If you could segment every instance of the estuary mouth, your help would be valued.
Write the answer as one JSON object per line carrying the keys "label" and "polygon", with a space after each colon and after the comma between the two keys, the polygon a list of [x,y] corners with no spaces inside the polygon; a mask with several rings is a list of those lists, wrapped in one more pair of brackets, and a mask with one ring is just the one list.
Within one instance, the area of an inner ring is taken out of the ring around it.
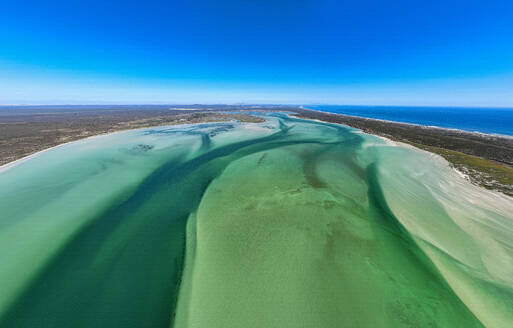
{"label": "estuary mouth", "polygon": [[0,173],[0,326],[9,327],[381,327],[507,327],[513,320],[513,205],[508,198],[470,184],[441,159],[423,151],[369,135],[349,127],[290,117],[284,114],[261,115],[266,122],[245,123],[235,122],[132,130],[67,144],[40,154]]}

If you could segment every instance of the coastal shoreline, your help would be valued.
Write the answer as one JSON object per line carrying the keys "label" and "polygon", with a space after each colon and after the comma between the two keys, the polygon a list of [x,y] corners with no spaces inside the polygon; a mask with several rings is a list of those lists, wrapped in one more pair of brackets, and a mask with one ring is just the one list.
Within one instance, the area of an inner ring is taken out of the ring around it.
{"label": "coastal shoreline", "polygon": [[37,113],[32,112],[28,109],[20,108],[19,112],[6,108],[0,108],[0,165],[8,164],[43,150],[60,145],[64,143],[83,139],[89,137],[119,131],[158,126],[235,120],[246,122],[260,121],[261,119],[245,114],[233,115],[210,111],[192,109],[186,112],[167,107],[156,109],[152,107],[146,108],[122,109],[114,111],[110,108],[89,110],[79,107],[73,109],[61,108],[38,109]]}
{"label": "coastal shoreline", "polygon": [[[113,117],[109,116],[112,112],[94,111],[100,116],[82,117],[78,118],[68,111],[64,113],[54,111],[41,119],[21,121],[27,118],[26,114],[15,117],[0,116],[0,125],[15,128],[31,138],[27,149],[22,149],[27,143],[19,143],[16,134],[10,139],[0,135],[1,143],[7,144],[8,152],[2,152],[0,160],[0,173],[47,151],[73,142],[116,132],[154,127],[225,121],[235,119],[247,122],[257,119],[262,119],[243,112],[285,112],[296,117],[328,123],[342,124],[391,141],[400,142],[442,157],[461,175],[475,184],[490,190],[497,191],[513,197],[513,138],[474,132],[368,118],[327,112],[295,106],[195,106],[170,106],[156,110],[152,109],[146,110],[138,108],[115,113]],[[55,131],[53,139],[42,143],[37,129],[45,133]],[[61,129],[72,124],[78,125],[73,129]]]}
{"label": "coastal shoreline", "polygon": [[297,117],[315,119],[327,122],[344,124],[361,130],[367,133],[388,138],[392,140],[409,144],[417,148],[439,155],[449,162],[453,168],[466,177],[474,184],[513,197],[513,138],[498,137],[494,135],[478,134],[461,130],[428,127],[406,123],[377,120],[302,108],[298,108],[295,112]]}
{"label": "coastal shoreline", "polygon": [[397,121],[382,119],[368,117],[341,113],[337,113],[324,111],[301,106],[300,108],[305,110],[318,112],[324,114],[328,113],[329,114],[344,116],[360,119],[382,122],[388,124],[399,124],[409,126],[413,128],[430,129],[441,130],[442,133],[444,131],[449,132],[453,132],[457,133],[475,135],[473,136],[488,138],[498,138],[511,139],[513,142],[513,135],[509,135],[496,133],[487,133],[479,131],[473,131],[455,128],[444,127],[440,126],[432,125],[426,125],[415,123]]}
{"label": "coastal shoreline", "polygon": [[0,174],[25,162],[29,160],[39,156],[49,151],[54,149],[59,148],[68,144],[82,140],[88,139],[89,138],[96,137],[97,135],[95,136],[87,137],[83,139],[80,139],[64,143],[41,150],[26,156],[10,162],[0,165]]}
{"label": "coastal shoreline", "polygon": [[[10,162],[0,165],[0,174],[5,171],[9,169],[17,166],[21,164],[26,161],[39,156],[49,151],[60,148],[69,144],[80,142],[90,139],[112,135],[126,132],[156,128],[166,128],[171,127],[175,128],[186,127],[190,125],[199,124],[204,122],[200,122],[198,123],[190,123],[157,125],[119,130],[101,133],[66,142],[40,150],[36,152]],[[220,122],[219,123],[227,121],[207,121],[214,123]]]}

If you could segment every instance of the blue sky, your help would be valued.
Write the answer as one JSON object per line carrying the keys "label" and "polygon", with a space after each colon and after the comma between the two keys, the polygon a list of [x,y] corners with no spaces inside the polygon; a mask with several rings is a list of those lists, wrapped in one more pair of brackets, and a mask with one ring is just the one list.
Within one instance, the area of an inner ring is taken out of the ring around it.
{"label": "blue sky", "polygon": [[415,0],[379,1],[307,0],[285,1],[154,1],[29,1],[2,0],[0,4],[0,104],[149,103],[305,103],[408,105],[513,106],[513,1],[427,1]]}

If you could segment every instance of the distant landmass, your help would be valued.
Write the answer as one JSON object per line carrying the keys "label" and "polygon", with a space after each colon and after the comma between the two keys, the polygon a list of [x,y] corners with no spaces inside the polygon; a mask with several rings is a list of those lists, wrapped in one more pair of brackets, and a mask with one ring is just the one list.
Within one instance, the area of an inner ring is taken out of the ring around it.
{"label": "distant landmass", "polygon": [[[327,120],[340,115],[295,109],[298,115],[319,115],[313,121],[270,109],[248,113],[257,117],[251,121],[244,114],[200,113],[189,110],[153,122],[147,118],[132,127],[153,123],[202,123],[132,129],[67,143],[40,153],[0,173],[0,310],[0,327],[59,327],[254,328],[311,327],[400,328],[423,327],[509,327],[512,321],[513,203],[510,197],[472,185],[439,157],[406,144],[368,134],[350,126],[320,121],[321,115]],[[68,121],[67,115],[54,124]]]}

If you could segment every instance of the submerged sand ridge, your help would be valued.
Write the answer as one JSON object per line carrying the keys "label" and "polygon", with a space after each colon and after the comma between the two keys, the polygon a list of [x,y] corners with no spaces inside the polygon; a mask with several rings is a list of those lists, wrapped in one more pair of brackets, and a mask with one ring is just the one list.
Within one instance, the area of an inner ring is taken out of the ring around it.
{"label": "submerged sand ridge", "polygon": [[392,143],[343,126],[292,118],[279,114],[267,116],[266,123],[220,123],[130,131],[77,142],[48,151],[0,174],[0,259],[5,265],[0,271],[0,327],[80,327],[101,326],[130,327],[507,327],[513,320],[512,267],[513,205],[510,199],[476,187],[459,177],[446,163],[424,152]]}

